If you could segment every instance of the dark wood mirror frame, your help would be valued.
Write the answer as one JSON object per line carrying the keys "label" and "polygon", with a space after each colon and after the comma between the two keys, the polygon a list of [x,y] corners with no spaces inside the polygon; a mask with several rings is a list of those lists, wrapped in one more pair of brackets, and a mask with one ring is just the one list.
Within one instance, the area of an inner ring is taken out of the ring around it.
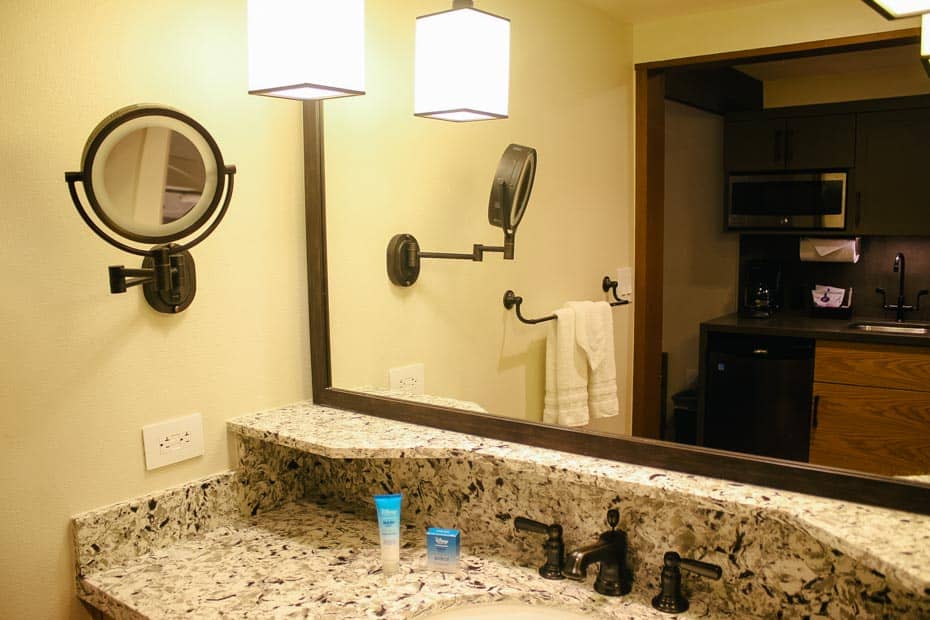
{"label": "dark wood mirror frame", "polygon": [[[325,191],[322,108],[319,102],[303,103],[308,277],[313,401],[318,404],[404,422],[600,458],[924,514],[930,514],[930,485],[856,472],[635,437],[619,437],[598,433],[577,431],[535,423],[369,395],[335,388],[332,384],[325,215]],[[662,307],[662,250],[664,163],[664,71],[673,68],[703,68],[912,44],[920,40],[919,28],[636,65],[635,229],[635,298],[640,307]],[[660,403],[661,314],[637,312],[634,321],[634,433],[650,436],[650,420],[657,420]]]}

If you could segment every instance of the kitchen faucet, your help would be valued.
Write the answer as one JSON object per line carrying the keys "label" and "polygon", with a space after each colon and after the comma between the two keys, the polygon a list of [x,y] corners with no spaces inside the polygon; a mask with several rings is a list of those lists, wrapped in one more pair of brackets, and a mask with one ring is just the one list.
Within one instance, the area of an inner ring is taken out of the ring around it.
{"label": "kitchen faucet", "polygon": [[905,305],[905,279],[906,263],[904,253],[898,252],[894,259],[893,272],[899,274],[899,285],[897,305],[887,305],[886,290],[882,288],[876,288],[876,292],[882,295],[883,299],[882,308],[887,311],[893,310],[896,311],[896,321],[900,323],[904,321],[905,312],[914,311],[920,312],[920,298],[928,294],[929,290],[922,290],[917,293],[917,306]]}

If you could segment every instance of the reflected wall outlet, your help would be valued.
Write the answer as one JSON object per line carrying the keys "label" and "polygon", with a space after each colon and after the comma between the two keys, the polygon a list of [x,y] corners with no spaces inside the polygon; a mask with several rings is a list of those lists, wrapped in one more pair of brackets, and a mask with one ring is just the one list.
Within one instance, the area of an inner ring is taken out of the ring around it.
{"label": "reflected wall outlet", "polygon": [[150,470],[199,456],[204,454],[202,414],[196,413],[189,416],[174,419],[142,427],[146,465],[146,469]]}
{"label": "reflected wall outlet", "polygon": [[389,370],[389,385],[391,390],[397,391],[412,395],[422,395],[425,393],[424,376],[425,369],[423,363],[419,363],[401,367],[393,368]]}
{"label": "reflected wall outlet", "polygon": [[697,383],[698,377],[698,369],[690,368],[686,369],[685,376],[685,380],[686,384],[690,387],[692,385]]}
{"label": "reflected wall outlet", "polygon": [[632,269],[629,267],[619,267],[616,271],[616,279],[618,283],[617,292],[618,296],[623,297],[628,297],[632,295],[633,289],[633,278]]}

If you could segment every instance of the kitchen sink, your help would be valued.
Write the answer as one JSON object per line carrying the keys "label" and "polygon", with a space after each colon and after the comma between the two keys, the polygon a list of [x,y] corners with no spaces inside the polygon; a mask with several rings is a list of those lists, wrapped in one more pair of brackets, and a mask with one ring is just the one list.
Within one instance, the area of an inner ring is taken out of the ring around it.
{"label": "kitchen sink", "polygon": [[848,328],[863,331],[882,333],[888,333],[912,335],[926,335],[930,334],[930,325],[919,323],[907,323],[866,321],[849,324]]}

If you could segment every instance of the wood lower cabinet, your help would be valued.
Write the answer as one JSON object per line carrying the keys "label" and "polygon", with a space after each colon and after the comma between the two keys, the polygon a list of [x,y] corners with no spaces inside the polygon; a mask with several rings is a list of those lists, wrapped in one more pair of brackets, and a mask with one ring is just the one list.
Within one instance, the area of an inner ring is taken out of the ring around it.
{"label": "wood lower cabinet", "polygon": [[930,394],[923,392],[815,382],[810,453],[811,463],[888,475],[912,475],[930,473]]}
{"label": "wood lower cabinet", "polygon": [[810,463],[845,468],[887,475],[910,475],[930,473],[930,350],[921,348],[818,341],[815,357],[815,380],[811,424]]}

